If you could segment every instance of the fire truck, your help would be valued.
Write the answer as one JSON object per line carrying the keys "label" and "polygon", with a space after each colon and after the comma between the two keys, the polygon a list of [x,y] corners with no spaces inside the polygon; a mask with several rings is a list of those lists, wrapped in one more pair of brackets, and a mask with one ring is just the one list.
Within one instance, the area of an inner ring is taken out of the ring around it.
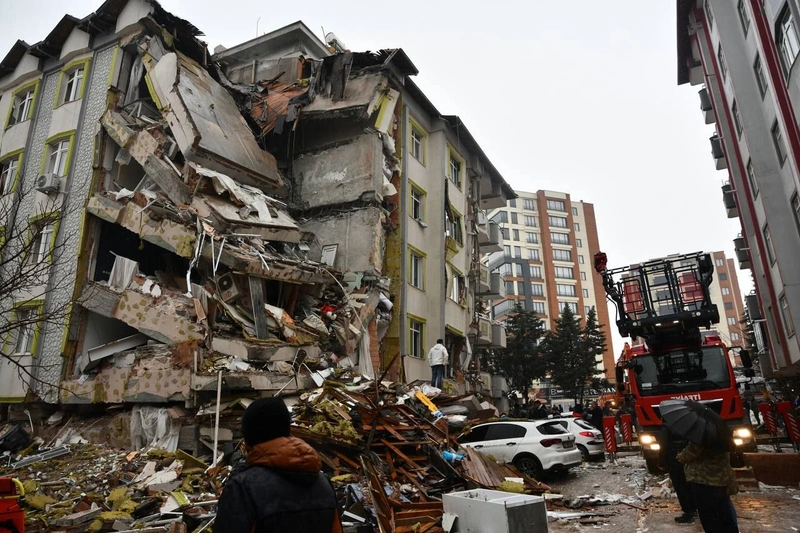
{"label": "fire truck", "polygon": [[[639,440],[648,469],[652,472],[658,472],[659,434],[662,423],[658,406],[663,400],[680,398],[694,400],[705,404],[719,414],[732,430],[734,449],[731,460],[735,466],[741,464],[741,453],[755,450],[754,434],[749,419],[745,414],[727,347],[719,336],[708,330],[719,321],[719,312],[708,293],[715,267],[710,255],[702,252],[673,256],[628,267],[606,269],[606,255],[600,252],[595,255],[595,269],[601,275],[608,298],[617,308],[617,327],[622,337],[631,337],[633,346],[627,344],[615,367],[618,391],[634,403],[636,424]],[[751,366],[748,354],[743,350],[739,353],[745,367]]]}

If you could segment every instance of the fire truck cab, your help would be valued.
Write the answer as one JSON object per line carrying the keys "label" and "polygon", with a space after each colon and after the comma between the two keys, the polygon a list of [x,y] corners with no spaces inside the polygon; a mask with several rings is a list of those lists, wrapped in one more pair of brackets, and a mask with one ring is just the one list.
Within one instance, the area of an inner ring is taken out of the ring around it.
{"label": "fire truck cab", "polygon": [[755,450],[755,442],[749,419],[745,415],[727,347],[717,333],[708,331],[719,319],[718,307],[710,301],[709,287],[713,274],[713,263],[709,254],[699,253],[675,256],[612,270],[605,269],[605,254],[599,253],[595,256],[595,269],[601,274],[607,295],[617,308],[617,325],[621,335],[631,337],[634,346],[626,346],[617,363],[617,385],[635,400],[636,423],[640,444],[650,472],[658,471],[659,433],[662,423],[658,405],[666,399],[684,398],[704,403],[719,414],[731,428],[735,447],[734,464],[741,463],[741,452]]}

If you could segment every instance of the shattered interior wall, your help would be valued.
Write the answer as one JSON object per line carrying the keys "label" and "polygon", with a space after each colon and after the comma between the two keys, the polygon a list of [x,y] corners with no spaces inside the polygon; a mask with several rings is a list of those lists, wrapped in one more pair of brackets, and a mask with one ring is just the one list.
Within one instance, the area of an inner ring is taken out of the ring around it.
{"label": "shattered interior wall", "polygon": [[378,207],[368,207],[335,214],[306,219],[301,225],[303,230],[314,234],[316,243],[309,255],[313,260],[320,260],[323,246],[335,244],[338,246],[334,267],[344,272],[372,272],[381,273],[383,269],[384,215]]}

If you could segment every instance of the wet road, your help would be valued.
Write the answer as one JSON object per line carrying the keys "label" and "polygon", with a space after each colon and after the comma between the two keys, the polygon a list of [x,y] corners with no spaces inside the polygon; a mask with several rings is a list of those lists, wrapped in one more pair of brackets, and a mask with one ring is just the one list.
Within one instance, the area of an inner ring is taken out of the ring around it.
{"label": "wet road", "polygon": [[[673,519],[681,513],[675,494],[670,490],[666,475],[652,476],[646,471],[643,459],[638,455],[620,456],[616,464],[604,463],[585,463],[568,474],[547,480],[554,491],[564,495],[564,502],[556,500],[548,502],[548,510],[561,513],[600,513],[604,515],[569,518],[549,518],[550,533],[585,531],[607,531],[619,533],[703,532],[698,521],[691,525],[676,524]],[[733,497],[739,520],[739,528],[742,533],[771,532],[800,532],[800,488],[768,487],[762,485],[762,492],[743,492]],[[576,500],[594,498],[602,501],[586,503],[578,508],[568,508],[565,504],[575,505]]]}

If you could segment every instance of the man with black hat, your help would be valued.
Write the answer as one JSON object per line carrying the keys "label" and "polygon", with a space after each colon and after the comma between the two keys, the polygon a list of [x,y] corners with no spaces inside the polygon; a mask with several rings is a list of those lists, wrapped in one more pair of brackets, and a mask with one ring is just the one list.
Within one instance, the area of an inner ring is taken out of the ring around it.
{"label": "man with black hat", "polygon": [[321,472],[321,460],[313,448],[303,441],[290,435],[291,416],[283,401],[278,398],[262,398],[253,402],[245,411],[242,421],[242,431],[247,451],[247,468],[228,480],[219,501],[214,527],[214,533],[266,533],[290,531],[299,531],[311,533],[342,533],[342,528],[337,509],[335,493],[330,483]]}

